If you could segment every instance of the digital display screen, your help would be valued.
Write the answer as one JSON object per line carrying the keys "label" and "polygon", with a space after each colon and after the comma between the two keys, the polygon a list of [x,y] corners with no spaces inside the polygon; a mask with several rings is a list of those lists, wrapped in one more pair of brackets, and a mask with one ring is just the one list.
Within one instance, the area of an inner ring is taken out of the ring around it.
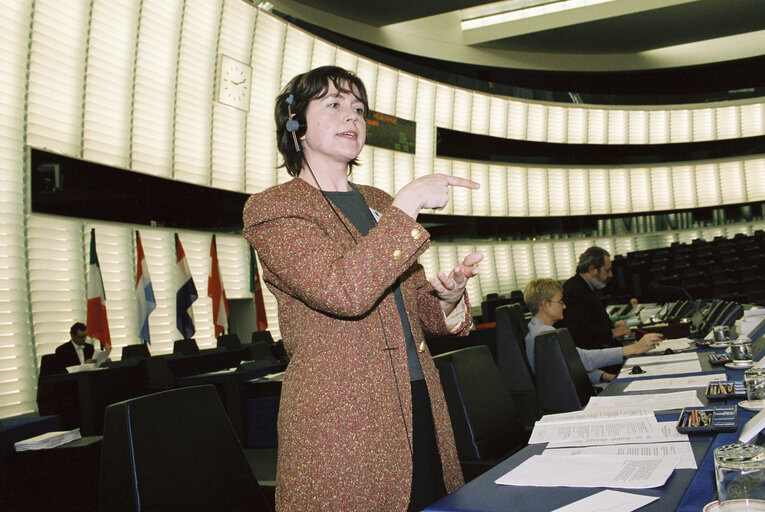
{"label": "digital display screen", "polygon": [[366,144],[377,147],[415,154],[415,147],[416,122],[370,110],[367,120]]}

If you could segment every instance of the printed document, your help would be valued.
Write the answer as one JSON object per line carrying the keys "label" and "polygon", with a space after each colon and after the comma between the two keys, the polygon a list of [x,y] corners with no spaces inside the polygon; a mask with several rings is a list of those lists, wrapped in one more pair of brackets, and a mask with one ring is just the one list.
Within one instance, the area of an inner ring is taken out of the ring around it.
{"label": "printed document", "polygon": [[628,392],[673,389],[696,388],[706,388],[711,381],[724,381],[728,379],[725,373],[716,373],[694,376],[637,380],[629,383],[623,391]]}
{"label": "printed document", "polygon": [[684,361],[659,364],[641,365],[642,373],[632,373],[634,366],[624,366],[617,377],[621,379],[626,379],[650,377],[669,375],[678,375],[692,373],[698,373],[702,372],[701,363],[697,359],[692,361]]}
{"label": "printed document", "polygon": [[664,422],[660,424],[653,415],[649,417],[634,417],[592,421],[575,421],[563,423],[536,423],[528,443],[531,444],[548,443],[548,448],[647,443],[681,441],[688,441],[687,435],[678,433],[674,422]]}
{"label": "printed document", "polygon": [[659,499],[657,496],[649,496],[612,490],[608,489],[592,495],[560,508],[554,510],[553,512],[631,512]]}
{"label": "printed document", "polygon": [[630,357],[624,361],[624,366],[640,365],[686,361],[691,361],[693,360],[698,361],[698,352],[684,352],[682,353],[667,354],[650,356],[638,356]]}
{"label": "printed document", "polygon": [[613,455],[552,456],[534,455],[494,482],[498,484],[507,485],[545,487],[598,487],[640,489],[660,487],[665,483],[675,469],[676,459],[669,457],[648,458],[644,457],[627,458]]}
{"label": "printed document", "polygon": [[659,411],[681,409],[687,407],[701,407],[704,405],[699,398],[695,390],[688,390],[665,393],[638,394],[614,396],[595,396],[591,397],[585,410],[590,410],[602,408],[611,408],[616,406],[625,407],[636,406],[649,408],[653,411]]}
{"label": "printed document", "polygon": [[602,455],[615,455],[632,458],[641,457],[655,458],[662,457],[679,458],[676,469],[697,469],[696,460],[690,442],[673,442],[669,443],[634,444],[624,445],[595,446],[574,448],[557,448],[543,450],[542,456],[548,456],[552,455],[559,456]]}

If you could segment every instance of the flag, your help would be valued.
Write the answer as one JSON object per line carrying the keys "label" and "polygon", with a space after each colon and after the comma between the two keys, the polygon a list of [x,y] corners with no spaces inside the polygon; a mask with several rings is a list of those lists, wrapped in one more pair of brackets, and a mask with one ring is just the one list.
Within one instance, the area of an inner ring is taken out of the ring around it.
{"label": "flag", "polygon": [[263,296],[255,253],[253,248],[250,247],[251,258],[252,276],[251,286],[253,294],[256,316],[257,330],[262,331],[267,330],[268,325]]}
{"label": "flag", "polygon": [[136,251],[137,255],[136,272],[136,288],[135,286],[138,323],[138,337],[148,343],[150,343],[149,323],[149,316],[156,307],[156,302],[146,260],[141,241],[139,232],[136,230]]}
{"label": "flag", "polygon": [[228,328],[228,324],[229,308],[224,288],[220,274],[215,239],[215,235],[212,235],[210,253],[211,263],[210,272],[208,280],[208,296],[212,299],[213,317],[216,338],[225,332]]}
{"label": "flag", "polygon": [[101,272],[96,250],[96,244],[95,229],[91,229],[90,254],[90,258],[87,282],[87,334],[91,337],[100,341],[103,350],[111,349],[111,342],[106,309],[106,302]]}
{"label": "flag", "polygon": [[177,328],[185,340],[194,336],[195,330],[191,306],[198,297],[197,291],[187,263],[186,257],[179,238],[175,233],[176,247],[176,265],[175,272],[176,294],[176,318]]}

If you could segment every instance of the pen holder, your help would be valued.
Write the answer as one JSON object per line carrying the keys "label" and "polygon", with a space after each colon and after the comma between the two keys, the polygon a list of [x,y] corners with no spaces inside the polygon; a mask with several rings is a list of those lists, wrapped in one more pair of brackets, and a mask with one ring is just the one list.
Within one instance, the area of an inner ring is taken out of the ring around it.
{"label": "pen holder", "polygon": [[725,400],[733,398],[739,399],[746,398],[746,389],[743,381],[713,381],[708,384],[705,394],[708,400]]}
{"label": "pen holder", "polygon": [[709,358],[710,364],[715,365],[720,365],[731,362],[731,357],[727,354],[709,354]]}
{"label": "pen holder", "polygon": [[735,432],[737,429],[737,411],[736,406],[721,406],[717,407],[683,408],[677,423],[677,431],[683,433]]}

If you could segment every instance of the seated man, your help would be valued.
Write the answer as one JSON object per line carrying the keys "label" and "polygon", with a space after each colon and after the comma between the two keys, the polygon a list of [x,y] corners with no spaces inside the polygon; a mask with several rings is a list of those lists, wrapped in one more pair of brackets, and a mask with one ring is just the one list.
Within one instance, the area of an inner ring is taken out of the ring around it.
{"label": "seated man", "polygon": [[95,352],[93,345],[86,343],[87,336],[86,325],[80,322],[76,322],[70,329],[70,341],[58,346],[55,351],[58,366],[62,368],[79,365],[85,363],[95,363],[96,361],[93,357]]}
{"label": "seated man", "polygon": [[[526,352],[530,367],[534,372],[534,340],[537,335],[555,329],[552,324],[563,318],[563,312],[566,307],[563,301],[563,288],[558,281],[546,278],[529,281],[524,291],[524,300],[527,307],[533,315],[528,325],[529,331],[525,338]],[[645,353],[658,345],[661,339],[661,334],[651,333],[642,337],[638,342],[621,347],[586,350],[577,347],[577,351],[593,385],[612,381],[616,375],[597,369],[604,366],[621,365],[624,359],[631,356]]]}
{"label": "seated man", "polygon": [[585,349],[597,349],[622,345],[619,338],[633,335],[623,319],[613,323],[597,295],[597,291],[603,289],[612,277],[612,264],[608,250],[595,246],[589,248],[580,255],[576,269],[576,275],[567,280],[563,286],[563,296],[566,303],[570,306],[568,315],[556,323],[557,328],[567,328],[576,346]]}

